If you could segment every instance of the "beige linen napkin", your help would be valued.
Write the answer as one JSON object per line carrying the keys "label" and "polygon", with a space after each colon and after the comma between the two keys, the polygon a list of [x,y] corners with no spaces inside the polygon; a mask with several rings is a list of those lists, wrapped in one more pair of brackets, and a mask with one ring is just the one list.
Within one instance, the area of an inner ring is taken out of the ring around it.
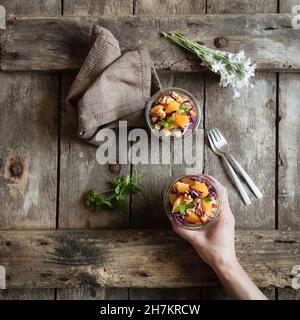
{"label": "beige linen napkin", "polygon": [[161,88],[159,80],[155,71],[148,51],[146,47],[140,46],[135,50],[126,52],[122,54],[118,42],[110,31],[100,26],[94,26],[92,33],[92,45],[89,53],[74,81],[69,91],[66,102],[68,111],[72,121],[77,129],[77,133],[80,137],[93,144],[98,144],[95,140],[95,135],[102,126],[117,127],[119,120],[128,120],[128,126],[143,126],[144,116],[144,109],[147,101],[153,93]]}

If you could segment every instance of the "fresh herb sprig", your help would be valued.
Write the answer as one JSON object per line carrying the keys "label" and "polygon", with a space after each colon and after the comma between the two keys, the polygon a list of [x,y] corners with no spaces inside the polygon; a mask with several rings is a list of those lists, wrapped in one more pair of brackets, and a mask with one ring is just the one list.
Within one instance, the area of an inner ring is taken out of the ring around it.
{"label": "fresh herb sprig", "polygon": [[138,176],[129,177],[129,175],[125,175],[125,176],[113,178],[111,182],[112,188],[99,192],[94,189],[90,190],[88,194],[88,199],[87,197],[86,203],[88,207],[96,208],[100,208],[106,210],[110,210],[117,209],[126,212],[128,209],[128,205],[125,199],[127,195],[132,194],[136,194],[142,190],[138,187]]}

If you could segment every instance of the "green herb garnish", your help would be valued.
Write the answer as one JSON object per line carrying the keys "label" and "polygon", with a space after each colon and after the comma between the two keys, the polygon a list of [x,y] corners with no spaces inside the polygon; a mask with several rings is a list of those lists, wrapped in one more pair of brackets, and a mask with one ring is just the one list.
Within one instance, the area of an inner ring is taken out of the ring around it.
{"label": "green herb garnish", "polygon": [[118,209],[124,212],[128,210],[128,205],[125,199],[126,196],[130,194],[134,194],[141,191],[137,184],[137,176],[130,177],[128,174],[122,177],[118,177],[114,178],[111,182],[113,188],[99,192],[94,189],[90,190],[86,203],[88,207],[99,208],[109,210],[114,209]]}
{"label": "green herb garnish", "polygon": [[195,206],[194,203],[184,204],[186,203],[180,203],[178,207],[181,215],[185,215],[186,214],[186,210],[192,208],[196,207]]}
{"label": "green herb garnish", "polygon": [[167,119],[167,123],[170,125],[172,125],[174,120],[172,116]]}
{"label": "green herb garnish", "polygon": [[164,128],[168,128],[169,124],[167,121],[163,120],[162,119],[159,123],[159,125],[160,125]]}
{"label": "green herb garnish", "polygon": [[185,215],[186,207],[187,206],[183,203],[180,203],[178,207],[180,211],[180,213],[181,215]]}
{"label": "green herb garnish", "polygon": [[185,112],[189,111],[190,107],[190,106],[186,104],[182,104],[180,107],[180,109],[184,110]]}
{"label": "green herb garnish", "polygon": [[208,203],[214,200],[213,199],[209,194],[207,196],[203,198],[204,201]]}

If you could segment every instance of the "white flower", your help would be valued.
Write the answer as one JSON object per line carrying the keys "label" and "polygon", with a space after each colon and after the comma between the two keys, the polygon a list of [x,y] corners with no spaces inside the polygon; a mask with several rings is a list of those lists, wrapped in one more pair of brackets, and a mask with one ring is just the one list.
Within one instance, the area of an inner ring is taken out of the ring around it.
{"label": "white flower", "polygon": [[234,98],[240,96],[240,90],[244,87],[253,87],[253,85],[249,83],[251,77],[255,75],[256,64],[251,64],[251,60],[245,56],[245,52],[242,50],[237,53],[233,53],[212,49],[192,40],[185,38],[181,33],[176,33],[174,34],[163,34],[166,38],[171,40],[190,51],[194,52],[201,60],[201,65],[208,67],[215,73],[220,74],[220,80],[219,85],[223,87],[231,86],[234,93]]}
{"label": "white flower", "polygon": [[225,67],[225,65],[219,62],[215,62],[217,63],[213,63],[211,68],[213,72],[218,73],[219,71],[224,69]]}

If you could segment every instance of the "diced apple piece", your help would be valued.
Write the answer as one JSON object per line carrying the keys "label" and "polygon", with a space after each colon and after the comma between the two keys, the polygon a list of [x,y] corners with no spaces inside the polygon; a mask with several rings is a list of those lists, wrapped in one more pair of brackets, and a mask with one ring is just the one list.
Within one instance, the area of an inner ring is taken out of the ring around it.
{"label": "diced apple piece", "polygon": [[185,220],[191,223],[201,223],[201,219],[199,215],[195,213],[193,213],[185,216]]}
{"label": "diced apple piece", "polygon": [[156,116],[160,118],[160,119],[164,119],[166,115],[166,114],[164,110],[162,105],[158,105],[151,108],[151,114]]}
{"label": "diced apple piece", "polygon": [[169,200],[172,205],[173,206],[175,202],[176,198],[177,200],[177,195],[174,193],[169,193]]}
{"label": "diced apple piece", "polygon": [[201,219],[203,223],[207,221],[209,218],[209,216],[207,215],[205,215],[201,217]]}
{"label": "diced apple piece", "polygon": [[161,105],[157,105],[151,108],[151,113],[156,114],[161,111],[163,111],[163,106]]}
{"label": "diced apple piece", "polygon": [[190,189],[189,185],[181,182],[176,182],[176,188],[179,193],[182,193],[189,192],[189,187]]}
{"label": "diced apple piece", "polygon": [[176,198],[176,200],[174,202],[172,209],[172,213],[175,213],[180,212],[179,205],[182,201],[183,199],[183,197],[179,196],[181,197]]}
{"label": "diced apple piece", "polygon": [[212,211],[213,207],[213,201],[209,201],[202,199],[201,206],[202,204],[202,208],[204,212],[206,215],[210,215]]}
{"label": "diced apple piece", "polygon": [[179,110],[180,106],[181,105],[177,102],[173,100],[173,101],[170,102],[165,110],[166,113],[169,114],[175,111]]}
{"label": "diced apple piece", "polygon": [[165,128],[161,130],[161,134],[165,136],[165,137],[169,137],[171,134],[170,130],[169,130]]}
{"label": "diced apple piece", "polygon": [[182,128],[186,127],[184,126],[188,124],[189,124],[189,117],[187,115],[183,114],[176,113],[174,116],[174,120],[173,123],[178,126]]}
{"label": "diced apple piece", "polygon": [[207,196],[209,192],[208,188],[205,183],[197,181],[195,181],[192,187],[196,190],[200,192],[201,193],[201,197],[205,197]]}

